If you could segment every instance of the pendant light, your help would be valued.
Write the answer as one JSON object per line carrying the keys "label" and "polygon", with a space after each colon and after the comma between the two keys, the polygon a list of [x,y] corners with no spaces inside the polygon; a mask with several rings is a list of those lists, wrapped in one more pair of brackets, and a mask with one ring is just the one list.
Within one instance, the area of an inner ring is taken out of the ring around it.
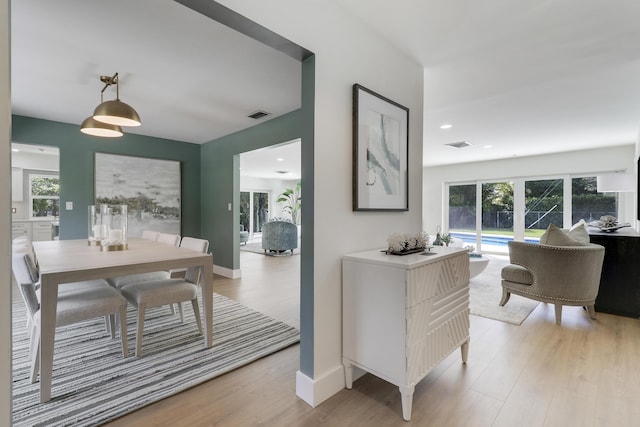
{"label": "pendant light", "polygon": [[123,136],[122,130],[120,126],[109,124],[95,120],[93,117],[88,117],[81,123],[81,132],[93,136],[113,138]]}
{"label": "pendant light", "polygon": [[106,101],[97,106],[92,117],[97,121],[118,126],[141,126],[141,121],[139,115],[131,106],[119,100],[119,82],[118,73],[115,73],[112,77],[108,76],[101,76],[100,79],[105,84],[102,93],[110,86],[115,84],[116,88],[116,100]]}

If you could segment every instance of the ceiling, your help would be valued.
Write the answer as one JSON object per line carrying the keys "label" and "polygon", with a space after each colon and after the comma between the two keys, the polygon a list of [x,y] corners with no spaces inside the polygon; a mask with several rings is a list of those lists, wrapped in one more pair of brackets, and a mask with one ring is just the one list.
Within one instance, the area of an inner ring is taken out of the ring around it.
{"label": "ceiling", "polygon": [[[425,67],[424,165],[438,165],[635,143],[637,139],[640,115],[640,27],[636,22],[640,12],[638,0],[528,0],[516,2],[508,0],[405,0],[401,3],[382,0],[368,0],[366,9],[360,0],[329,0],[363,22]],[[93,1],[54,1],[21,0],[12,2],[12,107],[15,114],[79,124],[100,101],[100,75],[120,72],[120,98],[137,109],[144,125],[124,131],[200,144],[254,125],[300,107],[300,62],[261,44],[169,0],[112,0],[107,8]],[[273,114],[257,121],[246,117],[259,109]],[[269,171],[282,170],[279,163],[267,164],[266,156],[257,158]],[[456,150],[444,144],[466,140],[471,146]],[[439,128],[444,122],[453,125],[448,131]]]}
{"label": "ceiling", "polygon": [[[382,0],[367,0],[367,7],[363,9],[361,0],[333,0],[425,67],[424,114],[424,165],[435,165],[567,151],[636,143],[640,121],[640,3],[636,0],[520,0],[405,0],[401,2]],[[443,144],[467,141],[470,147],[455,150]],[[439,129],[445,122],[453,126],[447,130]]]}

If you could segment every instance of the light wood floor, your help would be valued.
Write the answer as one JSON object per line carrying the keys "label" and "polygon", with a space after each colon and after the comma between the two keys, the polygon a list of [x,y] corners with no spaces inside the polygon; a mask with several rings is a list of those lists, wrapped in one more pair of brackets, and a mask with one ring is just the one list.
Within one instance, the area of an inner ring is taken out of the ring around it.
{"label": "light wood floor", "polygon": [[[540,304],[522,325],[516,326],[475,316],[471,317],[471,344],[468,364],[462,366],[458,350],[436,367],[416,388],[411,422],[402,422],[400,396],[397,388],[368,374],[355,382],[352,390],[343,390],[316,408],[312,408],[295,396],[295,374],[299,366],[299,346],[294,346],[114,421],[109,426],[406,426],[614,426],[640,426],[640,320],[599,313],[597,321],[592,321],[580,307],[564,307],[562,327],[555,326],[553,305]],[[241,263],[244,278],[233,281],[216,276],[214,287],[216,291],[294,325],[299,325],[298,298],[299,257],[270,257],[242,252]]]}

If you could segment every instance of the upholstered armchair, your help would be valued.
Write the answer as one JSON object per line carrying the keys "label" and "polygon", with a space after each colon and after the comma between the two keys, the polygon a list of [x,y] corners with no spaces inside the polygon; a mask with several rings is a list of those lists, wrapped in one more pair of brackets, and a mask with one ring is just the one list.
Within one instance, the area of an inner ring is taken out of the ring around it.
{"label": "upholstered armchair", "polygon": [[286,220],[274,219],[262,225],[262,247],[266,253],[271,252],[281,253],[282,252],[291,251],[291,255],[293,255],[293,251],[298,247],[298,232],[296,224]]}
{"label": "upholstered armchair", "polygon": [[538,301],[555,304],[556,324],[560,325],[563,305],[586,307],[591,318],[595,319],[594,305],[598,293],[602,266],[604,255],[604,247],[595,244],[587,243],[583,245],[565,246],[555,246],[512,241],[508,243],[509,248],[510,264],[504,267],[501,272],[503,293],[499,306],[504,306],[508,301],[511,294],[515,294]]}

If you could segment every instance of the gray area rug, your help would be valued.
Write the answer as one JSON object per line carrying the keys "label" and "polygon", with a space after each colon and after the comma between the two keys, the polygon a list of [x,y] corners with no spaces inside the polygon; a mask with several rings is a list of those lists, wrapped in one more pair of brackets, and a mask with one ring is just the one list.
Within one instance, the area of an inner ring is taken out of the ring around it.
{"label": "gray area rug", "polygon": [[39,404],[39,384],[29,384],[28,338],[25,326],[25,310],[22,302],[13,304],[13,426],[96,426],[242,366],[298,342],[300,333],[297,329],[268,317],[214,292],[213,347],[204,349],[204,337],[197,334],[197,329],[190,304],[184,304],[185,323],[180,323],[180,315],[171,315],[169,306],[147,310],[142,357],[133,356],[135,343],[135,311],[131,307],[128,314],[130,357],[122,359],[119,337],[113,341],[106,332],[103,318],[56,330],[52,396],[51,402]]}
{"label": "gray area rug", "polygon": [[537,306],[539,302],[515,295],[511,295],[509,300],[504,307],[498,306],[502,296],[501,278],[500,274],[502,268],[509,263],[508,256],[486,255],[490,260],[488,265],[484,272],[475,277],[470,280],[470,310],[471,314],[501,321],[517,325],[521,324]]}

